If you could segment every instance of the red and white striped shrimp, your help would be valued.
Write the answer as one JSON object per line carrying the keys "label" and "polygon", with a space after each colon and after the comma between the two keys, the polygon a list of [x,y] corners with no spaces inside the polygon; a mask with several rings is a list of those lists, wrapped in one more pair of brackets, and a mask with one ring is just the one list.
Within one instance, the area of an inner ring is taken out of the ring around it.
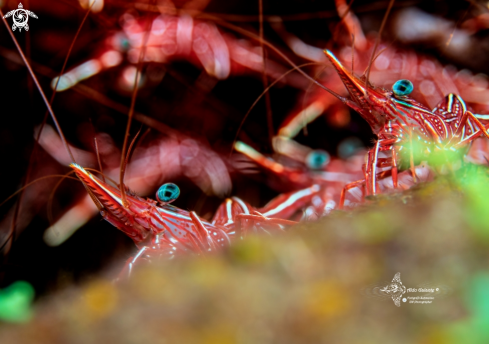
{"label": "red and white striped shrimp", "polygon": [[[377,180],[383,178],[387,173],[392,175],[394,187],[398,186],[397,173],[401,144],[408,144],[416,141],[426,145],[426,154],[442,150],[461,150],[463,155],[474,139],[483,136],[489,138],[488,127],[489,129],[488,115],[473,114],[459,95],[449,94],[432,110],[411,98],[410,94],[413,90],[413,84],[408,80],[399,80],[392,86],[392,90],[374,86],[365,79],[360,78],[345,68],[331,52],[326,49],[325,53],[338,73],[350,95],[350,99],[341,99],[344,103],[356,111],[367,121],[378,138],[374,147],[369,150],[365,171],[365,180],[346,185],[339,205],[342,206],[345,196],[345,191],[362,183],[366,183],[366,194],[377,194]],[[382,152],[390,152],[390,156],[382,158],[378,155]]]}
{"label": "red and white striped shrimp", "polygon": [[92,199],[97,206],[103,218],[130,237],[134,242],[139,250],[135,257],[129,259],[124,274],[129,273],[136,262],[142,259],[150,260],[162,257],[170,259],[182,253],[191,252],[201,254],[219,249],[230,244],[232,238],[239,238],[245,235],[250,230],[266,230],[275,229],[282,230],[284,226],[295,223],[281,218],[290,216],[296,212],[302,201],[307,202],[317,191],[317,186],[289,195],[285,195],[261,209],[257,210],[238,198],[232,198],[225,201],[218,210],[211,223],[199,217],[195,212],[182,210],[169,204],[177,198],[179,193],[178,187],[174,184],[164,184],[157,192],[158,202],[150,199],[143,199],[127,189],[127,205],[122,201],[120,189],[112,186],[99,179],[75,163],[70,165],[86,187]]}
{"label": "red and white striped shrimp", "polygon": [[[188,178],[206,194],[222,197],[229,194],[231,187],[231,180],[228,168],[223,158],[216,153],[203,141],[191,138],[175,131],[166,131],[167,137],[152,135],[150,144],[139,145],[135,150],[127,167],[126,185],[136,192],[141,195],[149,195],[166,181]],[[45,241],[49,246],[56,246],[62,243],[78,229],[85,224],[99,212],[90,197],[87,195],[70,207],[68,211],[47,229],[44,235]],[[121,154],[109,136],[98,134],[97,139],[104,175],[113,179],[117,179],[120,166],[116,157]],[[70,158],[61,147],[61,140],[48,125],[44,130],[40,142],[41,146],[62,165],[70,164]],[[78,150],[76,156],[85,158],[78,160],[86,166],[97,167],[97,158],[91,153]]]}
{"label": "red and white striped shrimp", "polygon": [[[415,87],[411,97],[433,109],[443,97],[450,93],[459,94],[475,113],[489,113],[489,79],[483,74],[474,74],[467,69],[457,70],[453,65],[444,65],[433,57],[405,48],[400,48],[382,41],[377,48],[378,55],[371,66],[369,78],[376,86],[388,88],[398,80],[409,79]],[[460,41],[470,41],[469,33],[460,31],[457,35],[455,26],[451,22],[430,16],[412,7],[399,12],[394,17],[393,23],[394,33],[404,43],[416,42],[415,39],[422,39],[443,27],[443,35],[437,35],[437,44],[443,47],[445,53],[450,52],[450,56],[459,58],[463,54],[461,44],[446,47],[445,41],[454,35]],[[298,103],[297,109],[292,110],[279,129],[278,135],[293,138],[301,131],[303,127],[325,113],[329,124],[341,128],[348,124],[350,115],[338,99],[327,95],[320,89],[315,87],[310,89],[304,96],[304,101]],[[370,36],[365,37],[358,20],[350,10],[343,19],[349,35],[354,35],[354,45],[330,49],[341,64],[360,73],[367,70],[376,40]],[[296,54],[306,59],[323,63],[327,61],[320,48],[308,45],[286,30],[278,21],[274,27]],[[320,82],[340,95],[346,95],[332,68],[327,64],[320,75]],[[340,17],[344,16],[346,1],[338,0],[337,6]],[[424,30],[425,34],[413,34],[417,30]],[[471,41],[474,46],[478,43]],[[415,24],[419,29],[413,28]]]}
{"label": "red and white striped shrimp", "polygon": [[[226,79],[230,76],[254,73],[258,76],[263,72],[274,78],[279,78],[286,70],[274,61],[267,61],[265,70],[260,46],[255,45],[244,39],[238,39],[232,35],[221,30],[213,22],[200,19],[196,19],[189,15],[162,14],[158,16],[148,15],[137,18],[133,14],[125,13],[120,19],[122,30],[106,37],[102,46],[94,57],[78,66],[71,69],[59,78],[58,91],[67,90],[83,80],[122,64],[126,65],[119,79],[119,87],[124,90],[131,89],[135,75],[138,58],[144,48],[144,63],[158,63],[165,64],[178,60],[185,60],[204,70],[210,76],[219,80]],[[52,88],[58,82],[57,78],[52,81]]]}

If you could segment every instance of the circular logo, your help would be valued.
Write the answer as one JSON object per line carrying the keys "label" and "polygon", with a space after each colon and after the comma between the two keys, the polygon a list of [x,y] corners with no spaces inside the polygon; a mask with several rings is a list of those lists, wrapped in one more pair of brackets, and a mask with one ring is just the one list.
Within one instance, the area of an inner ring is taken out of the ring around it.
{"label": "circular logo", "polygon": [[403,298],[402,301],[405,302],[408,300],[405,298]]}
{"label": "circular logo", "polygon": [[21,27],[25,26],[26,25],[28,20],[28,16],[25,10],[23,9],[16,9],[13,15],[13,19],[16,26]]}

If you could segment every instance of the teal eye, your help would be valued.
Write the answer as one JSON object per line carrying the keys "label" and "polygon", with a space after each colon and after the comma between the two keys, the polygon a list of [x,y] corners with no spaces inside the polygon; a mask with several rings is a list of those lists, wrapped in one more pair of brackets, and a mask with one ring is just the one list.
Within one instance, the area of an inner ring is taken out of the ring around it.
{"label": "teal eye", "polygon": [[158,190],[156,194],[156,197],[159,202],[164,203],[170,203],[172,202],[179,197],[180,193],[179,187],[175,184],[171,183],[164,183]]}
{"label": "teal eye", "polygon": [[117,33],[114,37],[114,44],[116,45],[116,49],[118,49],[122,52],[125,52],[129,50],[130,46],[130,42],[126,35],[122,33]]}
{"label": "teal eye", "polygon": [[412,82],[406,79],[401,79],[394,83],[395,84],[392,86],[392,90],[395,96],[406,96],[410,94],[413,90],[413,86]]}
{"label": "teal eye", "polygon": [[341,159],[347,159],[352,156],[356,154],[357,152],[363,148],[363,144],[358,138],[354,137],[349,137],[340,142],[337,149],[338,155]]}
{"label": "teal eye", "polygon": [[321,150],[315,150],[308,154],[306,158],[306,163],[309,168],[315,170],[321,169],[325,167],[329,162],[330,158],[329,154],[325,151]]}
{"label": "teal eye", "polygon": [[125,38],[121,40],[121,46],[123,51],[125,51],[129,50],[130,44],[128,39]]}

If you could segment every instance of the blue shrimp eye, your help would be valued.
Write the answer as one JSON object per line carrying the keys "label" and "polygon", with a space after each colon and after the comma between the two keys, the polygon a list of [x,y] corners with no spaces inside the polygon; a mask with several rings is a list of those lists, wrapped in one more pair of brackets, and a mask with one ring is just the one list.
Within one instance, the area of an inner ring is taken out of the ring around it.
{"label": "blue shrimp eye", "polygon": [[121,42],[121,46],[124,51],[125,51],[129,50],[130,46],[129,40],[125,38]]}
{"label": "blue shrimp eye", "polygon": [[318,170],[323,168],[328,164],[330,160],[330,156],[329,155],[326,151],[320,150],[313,150],[306,158],[306,163],[309,168],[314,170]]}
{"label": "blue shrimp eye", "polygon": [[413,90],[413,85],[411,81],[406,79],[402,79],[397,81],[396,81],[392,87],[392,90],[395,96],[406,96],[410,94]]}
{"label": "blue shrimp eye", "polygon": [[120,49],[120,51],[125,52],[129,50],[130,46],[130,42],[126,35],[121,33],[119,33],[115,35],[115,38],[114,38],[118,49]]}
{"label": "blue shrimp eye", "polygon": [[179,187],[175,184],[171,183],[164,183],[158,190],[156,194],[156,197],[159,202],[164,203],[170,203],[172,202],[179,197],[180,193]]}

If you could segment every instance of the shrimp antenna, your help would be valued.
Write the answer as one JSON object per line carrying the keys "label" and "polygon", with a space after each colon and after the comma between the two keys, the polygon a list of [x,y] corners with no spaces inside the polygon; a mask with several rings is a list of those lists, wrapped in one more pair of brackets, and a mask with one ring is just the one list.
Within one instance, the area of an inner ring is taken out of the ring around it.
{"label": "shrimp antenna", "polygon": [[102,162],[100,157],[100,153],[99,149],[98,142],[95,132],[95,128],[92,121],[91,117],[89,117],[89,121],[92,131],[94,139],[93,138],[94,143],[94,147],[97,159],[98,164],[102,179],[104,183],[106,182],[104,173],[103,172]]}
{"label": "shrimp antenna", "polygon": [[33,80],[36,86],[39,91],[44,102],[49,112],[59,134],[62,139],[64,146],[73,162],[77,163],[76,162],[58,122],[56,117],[48,100],[46,96],[39,83],[39,82],[30,65],[11,30],[4,16],[3,12],[0,8],[0,15],[5,26],[11,37],[11,38],[15,45]]}
{"label": "shrimp antenna", "polygon": [[[201,13],[198,17],[210,20],[219,23],[220,26],[227,28],[233,31],[241,34],[251,39],[261,43],[270,49],[279,56],[287,63],[299,72],[303,76],[319,87],[331,94],[337,98],[344,102],[347,101],[347,98],[343,97],[337,93],[322,84],[310,76],[305,72],[301,69],[279,49],[265,39],[261,39],[258,35],[243,28],[239,26],[230,23],[224,20],[224,16],[218,16],[214,14],[205,13]],[[150,6],[144,5],[146,6],[136,6],[139,8],[149,11],[153,11]],[[226,16],[226,19],[237,18],[237,17]],[[294,15],[295,20],[298,20],[301,16],[298,17]],[[156,12],[160,13],[159,8],[157,8]],[[271,19],[275,18],[277,16],[271,16]],[[321,18],[325,17],[323,13]],[[326,12],[329,14],[332,12]],[[256,16],[252,17],[256,19]]]}
{"label": "shrimp antenna", "polygon": [[354,56],[355,50],[354,46],[355,48],[354,42],[355,44],[355,36],[356,35],[352,34],[352,45],[351,50],[352,48],[351,63],[351,69],[352,75],[354,72]]}
{"label": "shrimp antenna", "polygon": [[375,43],[366,73],[366,78],[365,82],[366,88],[366,93],[368,93],[368,89],[370,72],[372,64],[374,60],[375,54],[378,46],[380,42],[381,36],[388,17],[395,1],[396,0],[390,0],[387,10],[383,18],[379,31],[379,33],[376,39]]}
{"label": "shrimp antenna", "polygon": [[[266,70],[267,66],[266,60],[267,58],[265,48],[263,42],[264,33],[263,22],[263,0],[259,0],[259,31],[261,54],[262,60],[263,62],[262,81],[264,89],[267,89],[268,85],[268,78],[266,74]],[[273,135],[274,137],[273,118],[271,106],[270,94],[268,91],[265,95],[266,110],[268,131],[270,143],[272,146]]]}
{"label": "shrimp antenna", "polygon": [[121,200],[124,207],[128,207],[125,190],[124,183],[124,175],[126,159],[126,154],[128,138],[133,116],[134,116],[135,104],[139,86],[142,64],[146,50],[146,46],[149,38],[150,29],[150,25],[151,21],[147,21],[144,39],[142,47],[139,56],[137,69],[134,81],[133,92],[132,92],[130,109],[129,110],[127,124],[125,133],[123,146],[121,154],[120,173],[120,184]]}
{"label": "shrimp antenna", "polygon": [[336,26],[332,36],[334,41],[336,41],[337,37],[342,26],[346,27],[347,30],[350,31],[350,26],[348,22],[347,21],[347,16],[352,13],[351,12],[351,7],[353,4],[354,0],[353,0],[348,4],[343,0],[335,0],[335,3],[340,21]]}
{"label": "shrimp antenna", "polygon": [[[127,164],[128,161],[134,145],[140,133],[141,133],[142,127],[141,127],[135,136],[132,140],[127,151],[127,154],[124,160],[124,162],[122,166],[121,167],[121,172],[122,178],[123,180]],[[121,187],[122,189],[122,184]]]}
{"label": "shrimp antenna", "polygon": [[263,44],[269,48],[279,56],[302,75],[316,85],[334,96],[342,101],[348,100],[327,87],[323,85],[315,79],[310,76],[300,68],[279,49],[265,39],[262,39],[257,35],[251,32],[240,27],[227,22],[218,17],[208,15],[204,17],[217,22],[219,22],[221,26],[226,27],[234,31],[243,35],[259,42],[263,42]]}
{"label": "shrimp antenna", "polygon": [[[15,207],[9,234],[0,248],[1,251],[14,236],[16,224],[25,188],[27,184],[30,175],[33,158],[35,154],[36,146],[37,142],[39,142],[40,136],[47,119],[48,114],[50,114],[55,124],[59,134],[62,139],[66,149],[73,162],[75,162],[75,160],[57,121],[51,106],[54,99],[59,78],[56,83],[56,86],[49,102],[47,102],[47,99],[34,73],[29,64],[9,26],[4,17],[2,10],[0,8],[0,15],[19,53],[34,81],[47,107],[47,111],[45,115],[36,139],[36,143],[34,146],[29,159],[29,165],[18,200]],[[63,74],[67,64],[67,62],[75,43],[95,1],[94,0],[90,5],[73,39],[62,67],[61,74]]]}
{"label": "shrimp antenna", "polygon": [[[383,48],[385,49],[380,50],[375,56],[372,61],[372,63],[376,61],[376,60],[381,54],[387,50],[387,48]],[[367,67],[364,71],[362,75],[364,75],[365,76],[369,67],[367,65]]]}
{"label": "shrimp antenna", "polygon": [[241,121],[237,131],[234,138],[229,155],[229,157],[230,157],[233,151],[235,145],[238,139],[239,133],[240,133],[245,121],[253,109],[259,101],[272,87],[289,74],[296,70],[300,70],[300,68],[311,65],[316,65],[319,63],[313,62],[309,63],[307,63],[302,65],[293,67],[293,68],[287,71],[279,77],[269,85],[264,90],[253,103]]}
{"label": "shrimp antenna", "polygon": [[[38,182],[39,181],[51,178],[66,178],[66,176],[67,175],[49,175],[47,176],[41,177],[31,182],[27,183],[24,185],[18,190],[12,194],[7,198],[1,202],[0,203],[0,207],[2,206],[18,194],[20,194],[28,187]],[[5,239],[0,247],[0,252],[4,250],[11,241],[15,233],[11,230],[7,237]],[[78,179],[70,177],[67,177],[68,178],[78,181]]]}

